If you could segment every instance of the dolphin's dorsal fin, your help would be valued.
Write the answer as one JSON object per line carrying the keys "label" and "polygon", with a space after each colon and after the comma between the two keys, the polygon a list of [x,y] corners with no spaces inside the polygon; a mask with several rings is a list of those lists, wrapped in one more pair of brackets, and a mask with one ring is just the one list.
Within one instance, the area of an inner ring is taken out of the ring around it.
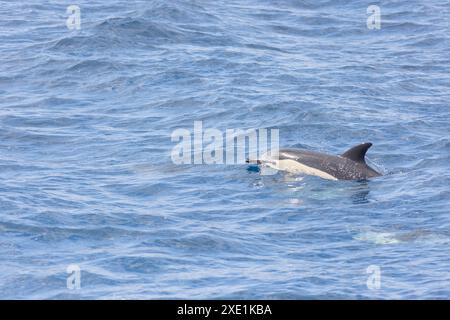
{"label": "dolphin's dorsal fin", "polygon": [[372,145],[372,143],[364,143],[353,147],[345,152],[341,156],[357,162],[365,163],[365,155],[367,151]]}

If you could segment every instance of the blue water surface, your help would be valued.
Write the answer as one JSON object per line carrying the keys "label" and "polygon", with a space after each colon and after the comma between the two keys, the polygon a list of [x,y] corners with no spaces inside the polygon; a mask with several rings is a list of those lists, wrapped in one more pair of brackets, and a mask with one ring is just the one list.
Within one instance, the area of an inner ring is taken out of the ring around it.
{"label": "blue water surface", "polygon": [[[383,299],[450,298],[450,110],[450,1],[438,0],[347,1],[341,0],[173,0],[169,1],[81,0],[74,2],[0,1],[0,262],[0,298],[24,299],[273,298],[290,299],[345,298]],[[265,176],[245,165],[175,165],[171,159],[173,130],[180,128],[192,129],[195,120],[210,128],[279,128],[281,146],[300,147],[337,154],[360,142],[374,142],[367,156],[386,175],[369,181],[334,181],[283,174]],[[74,3],[81,8],[81,30],[68,30],[66,7]],[[381,8],[381,29],[367,28],[367,7],[373,4]],[[80,289],[67,286],[69,264],[81,269]],[[380,269],[380,286],[372,284],[369,265]]]}

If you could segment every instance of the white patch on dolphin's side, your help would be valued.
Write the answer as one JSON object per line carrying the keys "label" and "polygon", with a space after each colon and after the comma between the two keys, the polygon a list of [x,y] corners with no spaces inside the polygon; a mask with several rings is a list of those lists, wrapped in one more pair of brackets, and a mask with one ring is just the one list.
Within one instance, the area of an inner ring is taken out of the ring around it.
{"label": "white patch on dolphin's side", "polygon": [[262,162],[266,165],[277,170],[286,171],[291,173],[300,174],[312,175],[331,180],[339,180],[331,175],[325,172],[318,169],[307,166],[297,161],[289,159],[278,160],[272,159],[263,159]]}

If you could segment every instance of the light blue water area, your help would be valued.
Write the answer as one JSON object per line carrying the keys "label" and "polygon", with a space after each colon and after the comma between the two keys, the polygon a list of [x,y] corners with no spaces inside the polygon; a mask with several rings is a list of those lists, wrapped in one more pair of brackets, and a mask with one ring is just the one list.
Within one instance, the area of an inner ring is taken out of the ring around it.
{"label": "light blue water area", "polygon": [[[129,298],[450,298],[450,109],[450,1],[331,1],[269,0],[75,1],[81,9],[81,30],[69,30],[66,26],[68,1],[0,1],[0,299]],[[387,174],[366,182],[328,180],[282,174],[264,176],[246,165],[176,165],[171,162],[172,132],[178,128],[193,129],[194,121],[202,121],[206,128],[279,128],[281,146],[305,148],[337,154],[358,143],[374,142],[367,157]],[[73,263],[81,268],[81,288],[72,290],[66,287],[67,267]],[[373,3],[381,8],[381,30],[367,28],[367,7]],[[380,288],[367,287],[367,268],[373,264],[381,270]]]}

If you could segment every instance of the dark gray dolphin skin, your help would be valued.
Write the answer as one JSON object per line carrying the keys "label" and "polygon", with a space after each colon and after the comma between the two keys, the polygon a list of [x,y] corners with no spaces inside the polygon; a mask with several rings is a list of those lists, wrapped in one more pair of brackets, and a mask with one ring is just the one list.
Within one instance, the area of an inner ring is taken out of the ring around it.
{"label": "dark gray dolphin skin", "polygon": [[307,150],[290,148],[286,149],[280,149],[278,160],[270,161],[258,160],[257,163],[262,164],[267,164],[276,169],[319,176],[323,178],[337,180],[362,180],[382,175],[366,164],[365,159],[365,155],[367,151],[372,145],[372,143],[362,143],[348,150],[341,155],[331,155]]}

